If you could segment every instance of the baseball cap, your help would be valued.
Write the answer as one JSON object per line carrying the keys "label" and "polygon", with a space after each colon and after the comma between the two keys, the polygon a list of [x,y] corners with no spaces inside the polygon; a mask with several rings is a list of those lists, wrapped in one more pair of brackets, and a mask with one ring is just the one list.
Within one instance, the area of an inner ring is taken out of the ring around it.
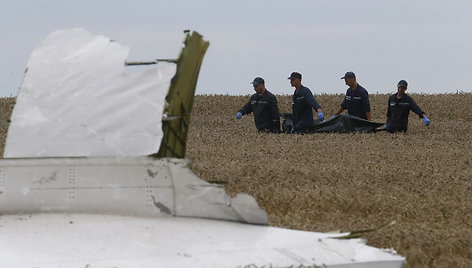
{"label": "baseball cap", "polygon": [[407,87],[408,85],[407,81],[403,80],[401,80],[398,82],[398,86]]}
{"label": "baseball cap", "polygon": [[351,78],[356,78],[356,75],[352,72],[348,72],[344,75],[345,76],[340,79]]}
{"label": "baseball cap", "polygon": [[251,84],[256,85],[256,86],[261,84],[265,84],[265,83],[264,79],[260,77],[256,77],[256,79],[255,77],[252,83],[251,81]]}
{"label": "baseball cap", "polygon": [[293,79],[297,79],[296,78],[302,79],[302,75],[300,73],[296,72],[292,72],[290,76],[291,77],[286,78],[291,80]]}

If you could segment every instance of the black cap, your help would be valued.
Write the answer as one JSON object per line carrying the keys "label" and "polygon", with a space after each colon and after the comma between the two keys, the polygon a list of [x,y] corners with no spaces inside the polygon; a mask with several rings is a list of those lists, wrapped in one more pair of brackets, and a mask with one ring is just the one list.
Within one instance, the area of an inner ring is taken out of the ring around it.
{"label": "black cap", "polygon": [[302,75],[301,74],[297,72],[293,72],[288,79],[293,80],[291,79],[295,79],[297,78],[302,79]]}
{"label": "black cap", "polygon": [[265,83],[264,79],[260,77],[256,77],[251,84],[256,85],[256,86],[261,84],[265,84]]}
{"label": "black cap", "polygon": [[345,76],[340,79],[351,78],[356,78],[356,75],[352,72],[348,72],[344,75]]}
{"label": "black cap", "polygon": [[407,87],[408,85],[407,81],[403,80],[401,80],[398,82],[398,86]]}

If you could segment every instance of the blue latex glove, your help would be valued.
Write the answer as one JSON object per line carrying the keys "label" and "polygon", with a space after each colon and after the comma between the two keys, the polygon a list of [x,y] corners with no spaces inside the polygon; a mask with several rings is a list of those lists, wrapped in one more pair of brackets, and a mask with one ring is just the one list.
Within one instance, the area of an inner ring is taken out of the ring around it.
{"label": "blue latex glove", "polygon": [[240,118],[244,115],[240,112],[239,111],[236,115],[237,120],[238,119],[242,119]]}
{"label": "blue latex glove", "polygon": [[318,113],[318,118],[321,122],[324,121],[325,118],[323,113],[324,112],[320,111]]}
{"label": "blue latex glove", "polygon": [[388,129],[388,123],[385,124],[385,129]]}
{"label": "blue latex glove", "polygon": [[424,118],[423,117],[425,126],[429,126],[430,125],[430,121],[425,115]]}
{"label": "blue latex glove", "polygon": [[290,129],[290,134],[293,134],[295,132],[293,126],[291,130]]}

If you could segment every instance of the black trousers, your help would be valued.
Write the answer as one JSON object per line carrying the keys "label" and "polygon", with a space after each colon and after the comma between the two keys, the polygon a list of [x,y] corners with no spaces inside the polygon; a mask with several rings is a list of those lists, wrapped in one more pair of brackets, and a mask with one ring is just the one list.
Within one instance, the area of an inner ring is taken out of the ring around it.
{"label": "black trousers", "polygon": [[406,133],[407,131],[407,129],[405,128],[389,128],[388,127],[387,132],[392,133],[396,133],[401,132]]}

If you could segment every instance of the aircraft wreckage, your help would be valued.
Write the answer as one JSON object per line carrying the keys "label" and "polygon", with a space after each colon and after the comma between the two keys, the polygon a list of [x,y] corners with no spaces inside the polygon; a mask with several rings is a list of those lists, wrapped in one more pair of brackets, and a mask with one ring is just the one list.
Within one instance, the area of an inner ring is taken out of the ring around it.
{"label": "aircraft wreckage", "polygon": [[[328,234],[269,227],[267,214],[250,195],[240,194],[233,198],[229,197],[221,186],[209,183],[199,178],[189,169],[190,161],[184,158],[196,83],[203,58],[209,44],[197,32],[185,32],[184,47],[176,60],[155,60],[148,62],[126,62],[129,49],[101,35],[93,35],[83,29],[70,29],[52,32],[34,50],[28,62],[24,80],[14,106],[3,158],[0,163],[0,267],[299,267],[303,266],[352,267],[401,267],[406,259],[392,252],[368,246],[360,239],[336,239],[350,234]],[[128,73],[124,69],[135,65],[162,63],[140,72]]]}

